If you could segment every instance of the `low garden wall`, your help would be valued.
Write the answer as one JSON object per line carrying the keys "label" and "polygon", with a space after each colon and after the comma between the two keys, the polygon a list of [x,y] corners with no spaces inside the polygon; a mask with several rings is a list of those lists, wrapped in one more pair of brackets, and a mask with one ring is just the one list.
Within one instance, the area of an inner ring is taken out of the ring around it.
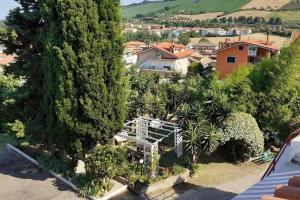
{"label": "low garden wall", "polygon": [[172,187],[176,185],[187,181],[190,180],[190,170],[185,170],[184,172],[178,175],[174,175],[167,178],[150,184],[145,186],[140,187],[139,185],[134,185],[129,183],[125,178],[121,177],[115,177],[115,178],[117,181],[128,185],[128,188],[138,194],[148,194],[158,190],[167,189]]}
{"label": "low garden wall", "polygon": [[178,175],[170,176],[169,178],[161,180],[157,182],[151,184],[143,188],[141,192],[144,194],[148,194],[153,192],[159,190],[165,189],[173,187],[173,186],[181,183],[186,182],[190,179],[190,172],[191,171],[187,170],[186,171]]}

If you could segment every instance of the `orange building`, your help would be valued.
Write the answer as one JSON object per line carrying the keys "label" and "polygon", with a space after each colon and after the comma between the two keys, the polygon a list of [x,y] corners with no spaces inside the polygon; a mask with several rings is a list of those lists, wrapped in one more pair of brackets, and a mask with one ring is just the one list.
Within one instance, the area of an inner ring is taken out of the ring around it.
{"label": "orange building", "polygon": [[222,79],[233,72],[239,67],[245,66],[256,63],[265,57],[270,57],[280,50],[268,42],[265,42],[253,40],[246,40],[230,41],[230,39],[226,39],[225,43],[219,45],[221,48],[217,52],[217,56],[216,69],[218,73],[220,79]]}

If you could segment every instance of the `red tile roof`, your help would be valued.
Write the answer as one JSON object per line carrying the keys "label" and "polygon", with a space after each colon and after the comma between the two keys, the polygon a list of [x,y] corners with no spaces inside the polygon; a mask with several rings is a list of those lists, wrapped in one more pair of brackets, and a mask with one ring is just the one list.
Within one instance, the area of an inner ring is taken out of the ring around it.
{"label": "red tile roof", "polygon": [[247,44],[256,46],[272,50],[277,51],[281,50],[277,47],[273,45],[272,44],[271,42],[267,43],[266,41],[257,40],[253,40],[249,39],[251,40],[230,40],[225,42],[228,44],[232,44],[229,46],[227,46],[218,50],[219,51],[233,47],[240,44]]}
{"label": "red tile roof", "polygon": [[6,65],[14,61],[15,60],[15,56],[11,55],[8,55],[0,53],[0,65]]}
{"label": "red tile roof", "polygon": [[184,45],[180,44],[175,44],[167,42],[162,42],[164,43],[160,43],[153,46],[153,48],[157,49],[166,53],[167,53],[175,58],[182,58],[187,57],[192,55],[194,51],[190,49],[187,49]]}

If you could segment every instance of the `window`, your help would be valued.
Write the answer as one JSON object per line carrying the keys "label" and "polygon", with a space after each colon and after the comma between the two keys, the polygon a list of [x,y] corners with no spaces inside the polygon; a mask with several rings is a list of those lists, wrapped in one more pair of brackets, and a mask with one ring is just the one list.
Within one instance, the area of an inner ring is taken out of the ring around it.
{"label": "window", "polygon": [[229,57],[227,57],[227,63],[235,63],[236,62],[236,58],[231,56]]}
{"label": "window", "polygon": [[164,69],[166,69],[170,71],[171,70],[171,66],[164,66]]}
{"label": "window", "polygon": [[239,50],[242,51],[244,50],[244,46],[243,45],[239,45]]}

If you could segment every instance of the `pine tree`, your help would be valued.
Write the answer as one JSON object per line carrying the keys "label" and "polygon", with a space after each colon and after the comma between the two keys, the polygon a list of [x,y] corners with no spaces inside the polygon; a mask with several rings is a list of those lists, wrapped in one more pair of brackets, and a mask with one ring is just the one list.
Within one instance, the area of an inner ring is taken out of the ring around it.
{"label": "pine tree", "polygon": [[119,0],[54,0],[52,1],[45,1],[42,6],[44,19],[48,26],[48,33],[45,39],[44,71],[45,79],[44,83],[45,91],[45,110],[50,133],[60,147],[73,157],[80,156],[92,147],[97,143],[106,144],[119,131],[123,124],[125,117],[126,83],[124,76],[124,67],[122,63],[123,42],[121,37],[120,14],[120,4]]}
{"label": "pine tree", "polygon": [[12,73],[16,76],[22,76],[25,82],[19,93],[15,108],[14,115],[25,123],[27,131],[38,139],[47,140],[45,130],[44,116],[42,110],[43,93],[42,80],[43,79],[41,62],[42,60],[42,42],[41,38],[44,28],[44,24],[39,10],[40,0],[15,0],[21,5],[10,12],[5,21],[5,30],[0,31],[0,43],[4,44],[6,48],[5,52],[9,54],[16,54],[16,62],[7,68],[7,73]]}

